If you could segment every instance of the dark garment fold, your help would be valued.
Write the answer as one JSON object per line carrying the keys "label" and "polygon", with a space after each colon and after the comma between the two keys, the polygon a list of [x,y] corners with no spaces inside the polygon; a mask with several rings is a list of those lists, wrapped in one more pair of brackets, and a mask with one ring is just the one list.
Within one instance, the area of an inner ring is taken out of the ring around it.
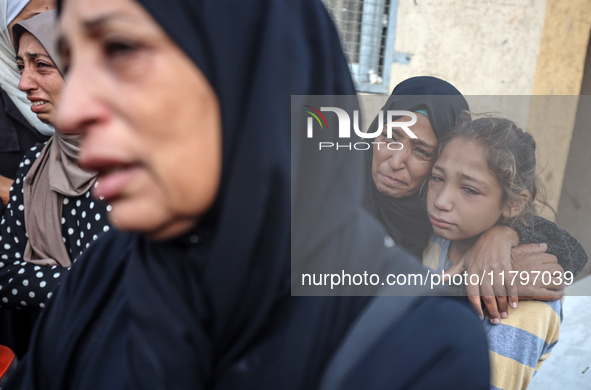
{"label": "dark garment fold", "polygon": [[554,223],[542,217],[535,216],[531,225],[527,225],[518,222],[514,224],[514,228],[520,236],[520,244],[543,243],[547,244],[547,252],[557,257],[559,263],[565,271],[570,271],[575,278],[585,266],[588,260],[588,256],[580,243],[567,232],[559,227]]}

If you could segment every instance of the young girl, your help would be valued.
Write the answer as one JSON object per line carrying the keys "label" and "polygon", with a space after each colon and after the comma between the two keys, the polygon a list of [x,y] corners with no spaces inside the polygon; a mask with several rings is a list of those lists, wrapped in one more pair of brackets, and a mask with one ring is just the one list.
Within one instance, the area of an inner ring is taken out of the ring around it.
{"label": "young girl", "polygon": [[[463,123],[440,142],[437,160],[433,167],[427,195],[427,210],[435,233],[424,253],[423,264],[439,271],[446,269],[459,262],[481,233],[498,224],[510,225],[518,219],[526,223],[535,215],[534,201],[540,188],[536,178],[535,143],[531,135],[519,128],[509,120],[497,118],[483,118]],[[483,320],[489,344],[491,363],[491,389],[524,389],[557,342],[562,313],[561,300],[552,302],[534,301],[520,302],[518,309],[510,309],[509,316],[498,325],[491,324],[487,318]]]}

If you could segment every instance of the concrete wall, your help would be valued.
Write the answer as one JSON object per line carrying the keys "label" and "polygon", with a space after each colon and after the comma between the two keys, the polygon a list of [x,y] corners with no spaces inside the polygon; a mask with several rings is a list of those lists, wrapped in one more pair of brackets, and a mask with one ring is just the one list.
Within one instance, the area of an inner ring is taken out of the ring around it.
{"label": "concrete wall", "polygon": [[391,86],[409,77],[419,75],[433,75],[450,81],[465,95],[496,95],[532,94],[545,16],[546,0],[506,0],[501,2],[485,0],[399,0],[398,23],[395,49],[400,52],[410,53],[412,57],[410,65],[393,64]]}
{"label": "concrete wall", "polygon": [[[419,75],[433,75],[451,81],[464,95],[579,95],[591,22],[591,2],[587,0],[507,0],[503,1],[477,0],[400,0],[399,4],[397,32],[395,50],[411,54],[410,65],[392,64],[391,88],[406,78]],[[504,108],[501,112],[534,134],[538,145],[539,168],[548,191],[550,205],[557,210],[575,121],[576,109],[567,98],[560,107],[556,107],[557,100],[534,99],[531,103],[525,97],[520,100],[519,108],[499,101],[496,105]],[[487,103],[474,107],[478,111],[489,111]],[[548,209],[543,215],[553,220],[553,215]],[[562,114],[553,116],[547,114],[554,111]]]}

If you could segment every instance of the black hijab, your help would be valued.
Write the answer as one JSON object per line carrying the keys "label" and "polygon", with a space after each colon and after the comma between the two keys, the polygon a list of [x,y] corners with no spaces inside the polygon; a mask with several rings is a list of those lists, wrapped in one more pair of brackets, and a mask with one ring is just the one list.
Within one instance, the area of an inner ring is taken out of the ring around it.
{"label": "black hijab", "polygon": [[[162,367],[150,360],[151,356],[170,355],[170,345],[182,343],[182,333],[197,335],[206,349],[198,352],[191,350],[191,344],[177,350],[177,356],[197,355],[198,369],[212,387],[232,388],[234,381],[247,388],[254,370],[244,373],[235,367],[241,356],[250,355],[252,346],[260,343],[269,324],[278,310],[297,311],[298,300],[290,301],[290,178],[290,96],[309,94],[351,94],[355,93],[334,25],[319,1],[201,1],[181,0],[170,2],[155,0],[139,0],[142,5],[207,77],[220,102],[223,139],[223,164],[221,185],[214,206],[192,233],[172,243],[156,243],[142,237],[132,259],[129,298],[132,322],[132,345],[130,358],[140,369],[131,374],[132,388],[158,382],[157,373]],[[355,304],[348,303],[342,315],[337,311],[326,311],[326,301],[310,301],[307,305],[310,324],[320,320],[317,313],[336,323],[336,330],[347,325],[355,311],[348,313]],[[170,276],[152,296],[146,298],[145,289],[156,274]],[[182,389],[196,382],[195,372],[183,370],[174,379]],[[301,366],[294,363],[294,385],[310,379],[315,369],[304,370],[310,375],[303,375]],[[180,329],[177,336],[163,341],[160,330],[172,322]],[[194,309],[189,313],[174,309],[174,301],[182,301]],[[304,355],[310,356],[309,345],[297,337]],[[290,326],[305,329],[304,318],[298,317]],[[203,242],[194,248],[189,244],[194,233]],[[153,367],[154,377],[147,376],[145,367]],[[281,342],[289,346],[290,338],[283,336]],[[320,359],[329,351],[321,348]],[[278,343],[269,343],[268,348],[277,347]]]}
{"label": "black hijab", "polygon": [[[424,202],[420,197],[419,191],[412,195],[404,198],[392,198],[380,192],[377,188],[372,177],[373,147],[367,152],[366,165],[366,191],[364,205],[384,226],[397,245],[401,246],[420,259],[432,232],[432,228],[426,212]],[[452,129],[464,112],[469,110],[468,103],[458,90],[448,82],[434,77],[426,76],[409,78],[398,84],[381,110],[403,110],[415,112],[419,110],[425,110],[438,140]],[[378,118],[376,117],[367,132],[376,132],[378,125]]]}

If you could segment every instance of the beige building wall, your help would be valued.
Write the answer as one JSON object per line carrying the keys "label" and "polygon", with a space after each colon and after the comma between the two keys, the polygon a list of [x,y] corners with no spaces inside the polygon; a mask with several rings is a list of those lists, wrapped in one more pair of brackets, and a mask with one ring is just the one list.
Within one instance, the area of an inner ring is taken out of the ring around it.
{"label": "beige building wall", "polygon": [[465,95],[527,95],[532,93],[546,10],[546,0],[508,0],[504,1],[476,0],[399,0],[395,50],[412,55],[410,65],[392,64],[392,88],[401,81],[412,76],[423,75],[437,76],[450,81]]}
{"label": "beige building wall", "polygon": [[[534,86],[532,95],[580,95],[591,28],[591,0],[548,0],[544,27],[537,62]],[[528,125],[534,132],[539,148],[539,166],[544,167],[543,176],[552,196],[549,202],[557,211],[568,158],[577,158],[570,150],[577,111],[577,102],[569,99],[561,99],[564,104],[555,104],[550,107],[540,104],[531,107]],[[582,173],[586,167],[580,166]]]}
{"label": "beige building wall", "polygon": [[[401,81],[413,76],[428,75],[440,77],[451,82],[465,95],[525,95],[517,100],[513,97],[499,98],[493,105],[505,115],[533,133],[538,144],[538,165],[549,194],[549,203],[554,209],[558,209],[567,162],[571,159],[570,150],[577,109],[577,98],[527,98],[532,95],[578,95],[580,91],[591,26],[591,0],[506,0],[502,1],[476,0],[400,0],[399,4],[395,51],[411,54],[411,62],[407,65],[395,63],[392,67],[391,89]],[[470,102],[477,111],[489,111],[490,98],[471,97]],[[555,218],[548,210],[543,213],[547,218]],[[591,237],[585,237],[587,242],[591,242]]]}

